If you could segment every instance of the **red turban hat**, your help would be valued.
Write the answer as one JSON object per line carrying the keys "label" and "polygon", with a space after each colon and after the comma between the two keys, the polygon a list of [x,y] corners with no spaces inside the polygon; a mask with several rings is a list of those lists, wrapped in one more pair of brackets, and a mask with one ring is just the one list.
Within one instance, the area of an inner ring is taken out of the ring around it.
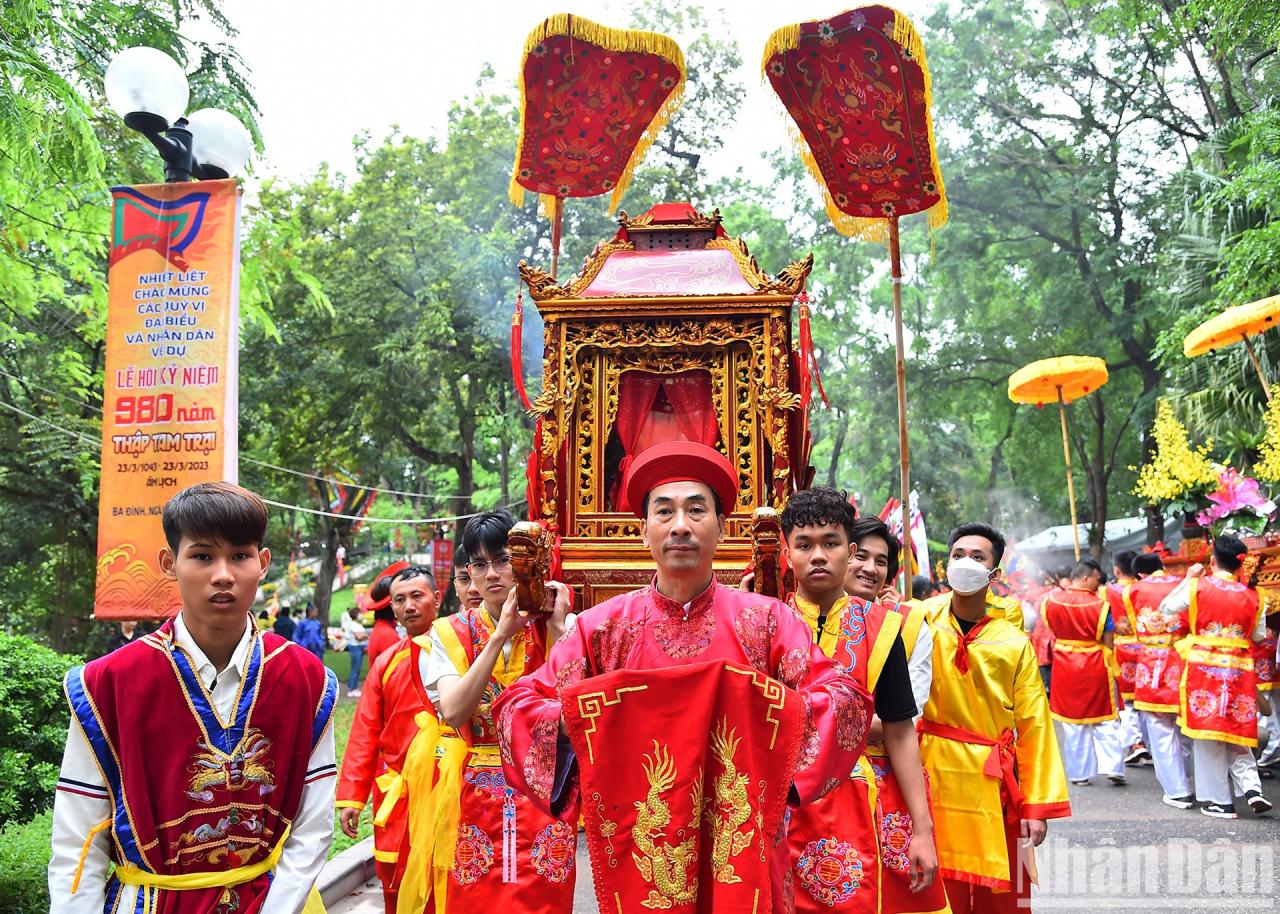
{"label": "red turban hat", "polygon": [[642,452],[632,465],[626,483],[626,491],[629,503],[637,516],[643,519],[646,496],[656,487],[673,482],[690,481],[702,483],[710,487],[719,499],[721,512],[728,516],[736,507],[738,488],[738,475],[729,460],[714,448],[690,441],[669,441],[651,447]]}
{"label": "red turban hat", "polygon": [[[402,560],[389,565],[375,576],[370,588],[384,577],[393,576],[411,565],[408,560]],[[390,596],[378,601],[371,601],[365,605],[364,610],[368,612],[375,612],[388,608],[390,604]]]}

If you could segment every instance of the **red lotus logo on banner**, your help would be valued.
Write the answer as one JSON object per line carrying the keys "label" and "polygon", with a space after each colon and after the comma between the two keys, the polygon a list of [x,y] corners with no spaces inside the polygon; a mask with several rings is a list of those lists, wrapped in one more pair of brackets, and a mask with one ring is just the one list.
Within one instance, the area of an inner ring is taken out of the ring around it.
{"label": "red lotus logo on banner", "polygon": [[109,265],[138,250],[149,250],[157,252],[176,268],[184,270],[189,268],[185,254],[192,243],[199,238],[210,196],[208,192],[191,193],[172,201],[153,198],[132,187],[113,188],[114,200],[114,223]]}

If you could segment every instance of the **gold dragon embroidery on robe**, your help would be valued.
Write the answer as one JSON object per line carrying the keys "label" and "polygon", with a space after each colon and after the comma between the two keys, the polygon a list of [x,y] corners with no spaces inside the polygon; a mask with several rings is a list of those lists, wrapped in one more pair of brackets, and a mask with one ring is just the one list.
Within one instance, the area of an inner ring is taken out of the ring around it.
{"label": "gold dragon embroidery on robe", "polygon": [[728,884],[740,883],[742,878],[735,874],[731,860],[749,847],[755,832],[754,827],[740,832],[741,827],[750,821],[752,813],[747,787],[749,783],[748,774],[738,772],[735,762],[736,753],[741,741],[736,734],[736,730],[729,727],[727,719],[722,719],[712,736],[712,753],[724,770],[713,780],[713,796],[703,816],[712,833],[711,869],[716,881]]}
{"label": "gold dragon embroidery on robe", "polygon": [[[654,886],[641,904],[648,909],[665,909],[694,902],[698,892],[697,865],[697,829],[679,844],[657,843],[657,839],[664,837],[672,818],[669,806],[664,797],[676,783],[677,768],[666,747],[655,740],[653,754],[643,756],[643,769],[650,786],[644,801],[635,803],[637,815],[631,831],[634,843],[640,852],[631,854],[643,879]],[[694,814],[703,807],[702,778],[700,773],[692,789]]]}

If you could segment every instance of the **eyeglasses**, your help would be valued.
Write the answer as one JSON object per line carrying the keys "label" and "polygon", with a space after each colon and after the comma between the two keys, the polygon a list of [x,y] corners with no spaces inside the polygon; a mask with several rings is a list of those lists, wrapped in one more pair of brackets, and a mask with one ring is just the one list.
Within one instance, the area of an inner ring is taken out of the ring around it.
{"label": "eyeglasses", "polygon": [[475,561],[466,563],[466,567],[471,574],[477,576],[486,574],[491,566],[496,570],[500,572],[510,567],[512,561],[510,553],[506,553],[497,557],[491,561]]}

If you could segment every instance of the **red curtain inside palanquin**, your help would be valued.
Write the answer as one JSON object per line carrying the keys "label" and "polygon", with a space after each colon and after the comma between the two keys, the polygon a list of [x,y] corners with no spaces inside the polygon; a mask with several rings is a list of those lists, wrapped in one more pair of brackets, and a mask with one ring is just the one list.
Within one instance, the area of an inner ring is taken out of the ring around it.
{"label": "red curtain inside palanquin", "polygon": [[654,445],[673,440],[691,441],[713,447],[719,440],[718,418],[712,399],[710,373],[703,370],[692,370],[668,375],[637,371],[624,372],[620,378],[618,408],[609,443],[621,445],[622,456],[607,485],[608,501],[613,510],[626,513],[631,510],[622,484],[629,468],[639,454]]}
{"label": "red curtain inside palanquin", "polygon": [[571,35],[547,36],[527,54],[524,64],[524,130],[515,173],[516,182],[527,190],[558,197],[588,197],[611,191],[619,182],[635,148],[683,76],[677,64],[654,53],[612,51]]}
{"label": "red curtain inside palanquin", "polygon": [[848,215],[861,218],[882,218],[928,210],[941,200],[941,185],[931,143],[927,104],[929,93],[922,44],[908,20],[886,7],[870,6],[845,12],[830,19],[799,24],[799,40],[790,49],[772,54],[765,62],[765,73],[805,140],[809,164],[819,170],[836,208]]}

